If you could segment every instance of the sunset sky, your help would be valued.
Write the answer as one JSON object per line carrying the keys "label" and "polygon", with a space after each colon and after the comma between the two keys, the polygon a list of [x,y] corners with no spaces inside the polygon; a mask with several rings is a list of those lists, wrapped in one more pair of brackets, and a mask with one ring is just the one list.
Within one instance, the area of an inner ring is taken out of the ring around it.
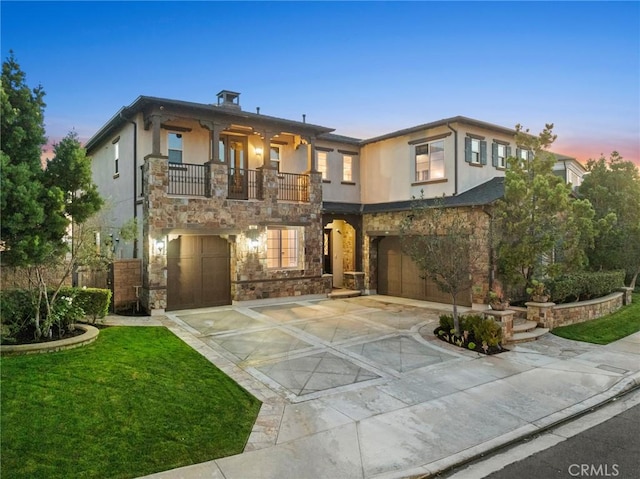
{"label": "sunset sky", "polygon": [[220,2],[1,2],[1,49],[3,61],[13,49],[31,87],[41,83],[46,92],[45,121],[48,135],[54,142],[74,128],[83,139],[89,139],[121,106],[131,104],[140,94],[213,104],[217,92],[224,89],[240,92],[242,108],[274,116],[307,121],[336,129],[335,133],[366,138],[460,114],[511,128],[518,122],[538,133],[548,121],[554,123],[558,139],[553,149],[585,161],[615,150],[640,165],[640,2],[632,2]]}

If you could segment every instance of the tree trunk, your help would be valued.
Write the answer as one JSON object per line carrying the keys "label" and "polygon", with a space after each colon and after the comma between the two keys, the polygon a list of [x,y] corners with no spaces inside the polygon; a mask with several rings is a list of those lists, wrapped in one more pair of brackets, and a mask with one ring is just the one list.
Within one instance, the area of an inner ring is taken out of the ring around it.
{"label": "tree trunk", "polygon": [[630,288],[635,289],[637,278],[640,273],[640,268],[638,268],[633,275],[631,281],[629,285]]}
{"label": "tree trunk", "polygon": [[457,307],[456,295],[452,294],[453,304],[453,318],[455,333],[457,336],[461,336],[461,331],[458,312]]}

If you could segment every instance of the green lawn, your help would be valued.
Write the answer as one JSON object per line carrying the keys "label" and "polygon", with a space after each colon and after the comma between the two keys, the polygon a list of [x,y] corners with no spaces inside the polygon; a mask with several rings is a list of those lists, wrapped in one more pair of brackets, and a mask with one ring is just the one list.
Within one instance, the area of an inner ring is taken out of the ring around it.
{"label": "green lawn", "polygon": [[1,463],[0,474],[3,479],[34,478],[130,478],[239,453],[243,450],[260,407],[260,402],[163,327],[111,327],[103,330],[94,344],[77,349],[47,354],[1,358]]}
{"label": "green lawn", "polygon": [[606,344],[627,336],[640,330],[640,293],[634,293],[632,304],[624,307],[612,314],[593,320],[582,323],[556,328],[551,332],[556,335],[564,338],[587,342],[598,344]]}

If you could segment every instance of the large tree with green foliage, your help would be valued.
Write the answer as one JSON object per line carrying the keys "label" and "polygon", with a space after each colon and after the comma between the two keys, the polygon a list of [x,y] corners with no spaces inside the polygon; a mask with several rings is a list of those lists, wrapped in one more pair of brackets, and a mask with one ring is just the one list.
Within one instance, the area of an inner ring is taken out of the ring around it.
{"label": "large tree with green foliage", "polygon": [[[42,147],[46,141],[44,134],[44,92],[41,86],[34,89],[28,87],[23,73],[12,52],[2,67],[1,112],[1,146],[0,157],[2,170],[0,196],[0,207],[2,211],[1,237],[3,249],[1,259],[3,265],[21,268],[34,273],[37,298],[34,302],[34,326],[36,337],[48,332],[53,319],[51,314],[56,295],[55,291],[50,301],[43,270],[60,261],[69,250],[68,233],[71,222],[82,223],[99,210],[102,202],[91,180],[90,164],[75,134],[71,133],[53,148],[55,156],[43,170],[41,160]],[[58,290],[65,278],[61,277],[54,289]],[[41,318],[41,304],[45,305],[45,317]]]}
{"label": "large tree with green foliage", "polygon": [[602,222],[610,220],[614,226],[602,232],[595,238],[595,247],[589,251],[590,266],[594,269],[624,269],[631,287],[635,287],[637,278],[640,273],[640,174],[637,166],[629,161],[625,161],[615,150],[607,160],[603,155],[597,160],[591,159],[586,165],[588,172],[578,190],[580,195],[591,202],[595,211],[596,219]]}
{"label": "large tree with green foliage", "polygon": [[441,198],[430,204],[422,198],[412,204],[411,212],[402,220],[400,227],[401,241],[403,252],[409,256],[419,269],[423,279],[430,278],[441,291],[450,295],[452,300],[454,326],[457,336],[461,333],[457,306],[460,294],[471,289],[472,283],[471,272],[482,254],[488,254],[487,250],[482,248],[481,243],[482,239],[474,217],[468,211],[457,208],[446,208]]}
{"label": "large tree with green foliage", "polygon": [[[505,181],[505,196],[497,203],[496,212],[497,254],[500,271],[507,283],[513,287],[522,291],[535,278],[543,278],[554,275],[563,270],[577,269],[584,266],[586,258],[583,250],[593,242],[594,229],[592,224],[593,210],[587,200],[573,200],[571,187],[552,172],[556,157],[548,150],[557,137],[553,133],[553,124],[546,124],[541,134],[534,136],[517,124],[515,140],[518,150],[528,154],[509,158]],[[555,260],[561,258],[561,263]]]}

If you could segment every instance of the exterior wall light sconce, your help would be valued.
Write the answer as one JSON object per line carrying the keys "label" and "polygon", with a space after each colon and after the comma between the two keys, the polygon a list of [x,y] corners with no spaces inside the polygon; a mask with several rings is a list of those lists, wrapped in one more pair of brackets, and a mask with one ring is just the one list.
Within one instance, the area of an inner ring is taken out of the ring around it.
{"label": "exterior wall light sconce", "polygon": [[263,149],[260,147],[256,147],[255,150],[255,154],[258,156],[262,156],[263,152]]}
{"label": "exterior wall light sconce", "polygon": [[165,243],[164,240],[160,239],[156,240],[155,241],[155,248],[158,255],[162,255],[164,251],[165,247]]}
{"label": "exterior wall light sconce", "polygon": [[259,239],[260,233],[258,229],[257,225],[250,225],[248,231],[246,232],[246,236],[248,240],[250,248],[255,251],[259,245]]}

